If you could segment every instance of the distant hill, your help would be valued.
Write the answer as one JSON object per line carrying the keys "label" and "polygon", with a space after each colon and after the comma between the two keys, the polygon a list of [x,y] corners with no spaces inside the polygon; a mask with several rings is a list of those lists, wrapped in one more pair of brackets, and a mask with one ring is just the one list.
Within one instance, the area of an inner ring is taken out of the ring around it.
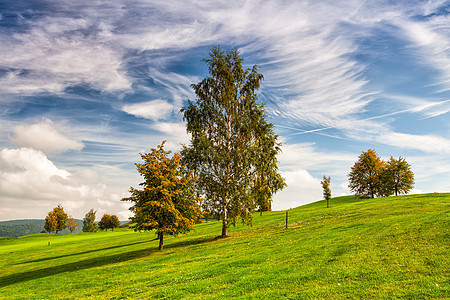
{"label": "distant hill", "polygon": [[[41,233],[44,229],[45,219],[24,219],[22,220],[0,221],[0,237],[18,237],[32,234]],[[77,219],[78,225],[76,228],[75,233],[82,231],[83,224],[83,220]],[[68,228],[64,230],[57,234],[67,234],[71,232]],[[127,225],[130,221],[121,221],[121,228]]]}
{"label": "distant hill", "polygon": [[27,220],[22,220],[4,221],[0,222],[0,237],[17,237],[25,235],[39,233],[44,229],[44,220],[34,219]]}
{"label": "distant hill", "polygon": [[[0,237],[18,237],[26,235],[40,233],[44,229],[45,219],[25,219],[23,220],[0,221]],[[77,220],[78,224],[77,228],[76,228],[75,232],[81,232],[82,228],[83,220]],[[65,230],[58,233],[60,234],[66,234],[70,233],[70,229]]]}

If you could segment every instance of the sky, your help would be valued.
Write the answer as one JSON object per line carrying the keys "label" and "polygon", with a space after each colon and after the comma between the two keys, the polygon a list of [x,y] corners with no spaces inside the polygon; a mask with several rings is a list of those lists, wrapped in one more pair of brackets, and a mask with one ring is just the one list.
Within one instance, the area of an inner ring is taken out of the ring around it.
{"label": "sky", "polygon": [[99,219],[104,213],[116,214],[123,221],[130,216],[129,203],[120,201],[132,186],[137,188],[142,180],[133,164],[141,161],[139,153],[147,152],[167,139],[166,148],[176,152],[190,142],[180,110],[188,99],[196,100],[191,86],[209,75],[205,61],[212,47],[218,45],[225,49],[239,49],[246,68],[257,64],[264,78],[257,97],[265,104],[268,121],[273,123],[283,149],[279,157],[279,170],[289,186],[274,196],[273,210],[284,210],[322,199],[321,179],[323,175],[331,176],[332,196],[349,195],[347,174],[363,150],[374,149],[381,158],[386,160],[391,156],[405,158],[415,174],[415,187],[412,193],[450,192],[450,4],[446,1],[252,1],[138,1],[0,0],[0,220],[42,218],[60,203],[72,217],[81,218],[93,207]]}

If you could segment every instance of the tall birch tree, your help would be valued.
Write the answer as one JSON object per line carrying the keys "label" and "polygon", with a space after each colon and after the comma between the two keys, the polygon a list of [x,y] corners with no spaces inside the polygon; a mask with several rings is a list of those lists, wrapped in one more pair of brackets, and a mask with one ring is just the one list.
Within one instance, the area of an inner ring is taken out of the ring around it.
{"label": "tall birch tree", "polygon": [[259,102],[256,93],[263,78],[256,65],[246,70],[242,65],[243,61],[237,50],[224,50],[219,47],[213,47],[209,59],[204,60],[209,68],[209,76],[192,86],[196,95],[195,101],[190,101],[181,111],[187,124],[187,132],[191,134],[190,144],[183,147],[181,154],[189,169],[194,170],[200,179],[197,183],[197,192],[205,197],[205,206],[222,220],[222,238],[227,236],[229,223],[234,224],[239,216],[244,223],[251,223],[252,213],[258,208],[262,210],[269,209],[273,194],[285,186],[284,180],[277,171],[278,167],[277,155],[280,151],[280,145],[274,132],[272,124],[267,122],[263,104]]}

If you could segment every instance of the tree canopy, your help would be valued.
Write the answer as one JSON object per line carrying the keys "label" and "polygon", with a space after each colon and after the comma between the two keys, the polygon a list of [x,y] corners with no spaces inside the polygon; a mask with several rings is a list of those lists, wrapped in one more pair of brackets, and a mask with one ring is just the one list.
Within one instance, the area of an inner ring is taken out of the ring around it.
{"label": "tree canopy", "polygon": [[98,223],[98,228],[102,230],[106,230],[107,231],[109,229],[114,230],[114,228],[116,228],[120,226],[120,222],[117,216],[116,215],[104,214],[101,219]]}
{"label": "tree canopy", "polygon": [[329,206],[329,201],[331,197],[331,193],[330,184],[331,178],[324,175],[323,177],[323,181],[321,181],[321,183],[323,190],[323,194],[324,198],[327,202],[327,209]]}
{"label": "tree canopy", "polygon": [[156,233],[160,241],[159,246],[160,251],[163,247],[163,239],[164,235],[176,235],[189,232],[194,224],[202,215],[199,204],[201,200],[195,192],[195,184],[197,180],[192,171],[186,171],[185,166],[181,164],[181,158],[180,154],[176,153],[170,158],[171,151],[164,151],[164,142],[155,149],[151,149],[150,153],[140,154],[143,160],[142,164],[136,163],[137,170],[144,179],[141,185],[143,189],[130,188],[131,197],[122,199],[122,201],[131,201],[134,205],[129,209],[135,214],[131,219],[135,226],[135,230],[151,230],[156,229]]}
{"label": "tree canopy", "polygon": [[205,209],[222,220],[222,236],[226,237],[229,219],[234,224],[238,216],[245,222],[250,223],[254,209],[268,210],[274,194],[285,186],[284,180],[277,172],[277,155],[281,149],[273,129],[273,124],[267,122],[263,104],[259,102],[256,93],[263,78],[256,65],[248,69],[242,67],[243,60],[236,49],[227,51],[215,46],[205,61],[209,68],[210,76],[192,86],[196,95],[195,101],[191,101],[181,110],[187,123],[187,130],[191,135],[190,145],[183,147],[181,154],[189,169],[194,170],[200,179],[196,186],[198,193],[205,196]]}
{"label": "tree canopy", "polygon": [[409,165],[404,158],[395,159],[391,156],[387,163],[379,158],[374,150],[370,149],[367,152],[363,152],[358,158],[358,160],[351,169],[351,171],[348,176],[349,178],[349,188],[358,196],[364,198],[379,196],[388,196],[394,194],[396,195],[408,193],[414,186],[414,175]]}
{"label": "tree canopy", "polygon": [[57,218],[56,214],[53,210],[49,212],[45,219],[44,229],[48,232],[50,233],[51,232],[56,231],[57,225]]}
{"label": "tree canopy", "polygon": [[358,196],[364,198],[373,198],[379,194],[381,187],[380,178],[380,174],[384,167],[384,163],[381,159],[376,153],[374,149],[370,149],[366,152],[363,152],[358,158],[348,175],[349,179],[349,188]]}
{"label": "tree canopy", "polygon": [[69,229],[71,233],[75,231],[77,226],[78,226],[78,224],[77,220],[76,220],[71,216],[69,216],[67,220],[67,226]]}
{"label": "tree canopy", "polygon": [[414,174],[411,169],[410,165],[408,164],[404,158],[400,157],[397,159],[391,156],[387,162],[381,174],[382,186],[382,193],[385,197],[393,194],[396,196],[399,194],[407,194],[414,186]]}
{"label": "tree canopy", "polygon": [[83,219],[83,226],[82,231],[85,232],[96,232],[98,229],[98,227],[96,223],[95,222],[96,215],[96,211],[93,210],[95,209],[91,209],[85,216]]}
{"label": "tree canopy", "polygon": [[67,228],[66,221],[67,223],[68,216],[61,205],[56,206],[51,212],[49,212],[45,220],[44,229],[48,232],[56,231],[55,232],[57,235],[58,231],[61,231]]}

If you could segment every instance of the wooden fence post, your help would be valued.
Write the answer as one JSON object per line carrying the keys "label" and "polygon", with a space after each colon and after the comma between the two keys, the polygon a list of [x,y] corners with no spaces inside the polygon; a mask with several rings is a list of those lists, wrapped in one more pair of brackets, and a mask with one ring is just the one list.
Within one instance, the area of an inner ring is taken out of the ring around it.
{"label": "wooden fence post", "polygon": [[288,212],[286,209],[286,230],[288,227]]}

